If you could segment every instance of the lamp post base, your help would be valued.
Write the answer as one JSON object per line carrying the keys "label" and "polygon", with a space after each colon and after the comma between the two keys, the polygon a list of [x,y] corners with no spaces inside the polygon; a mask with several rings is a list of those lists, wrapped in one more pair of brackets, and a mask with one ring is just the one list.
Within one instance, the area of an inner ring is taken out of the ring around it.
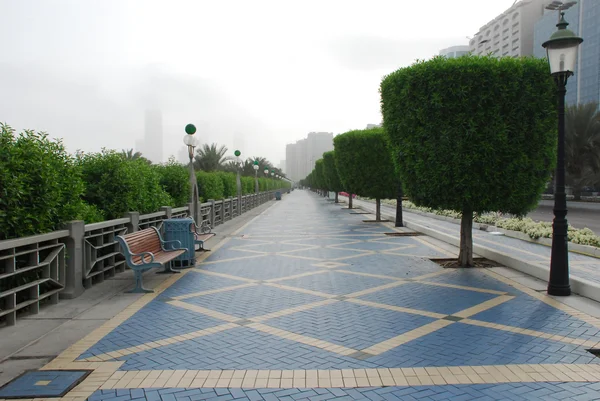
{"label": "lamp post base", "polygon": [[555,285],[549,285],[547,291],[548,295],[559,296],[570,296],[571,294],[571,290],[570,285],[559,286]]}

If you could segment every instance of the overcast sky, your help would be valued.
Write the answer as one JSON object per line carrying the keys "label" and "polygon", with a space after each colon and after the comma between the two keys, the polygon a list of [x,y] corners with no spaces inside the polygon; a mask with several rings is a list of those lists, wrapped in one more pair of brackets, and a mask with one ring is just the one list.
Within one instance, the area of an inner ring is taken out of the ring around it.
{"label": "overcast sky", "polygon": [[464,44],[485,24],[512,5],[515,0],[272,0],[167,0],[0,0],[0,120],[19,130],[27,128],[48,132],[52,137],[63,138],[69,151],[132,148],[144,134],[144,109],[159,108],[163,115],[163,158],[182,152],[184,127],[189,121],[196,124],[201,142],[217,142],[242,151],[242,156],[263,156],[276,163],[285,158],[285,144],[304,138],[310,131],[327,131],[336,134],[381,122],[378,87],[383,76],[418,59],[428,59],[445,47]]}

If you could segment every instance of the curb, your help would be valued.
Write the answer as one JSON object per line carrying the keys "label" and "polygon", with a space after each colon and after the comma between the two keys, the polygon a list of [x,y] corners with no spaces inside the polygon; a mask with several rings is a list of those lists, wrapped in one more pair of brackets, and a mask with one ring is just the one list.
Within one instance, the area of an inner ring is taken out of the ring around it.
{"label": "curb", "polygon": [[[549,273],[549,269],[510,255],[484,246],[473,244],[473,252],[488,259],[493,260],[515,270],[535,277],[544,281],[548,281]],[[600,302],[600,284],[592,281],[570,275],[570,283],[572,292],[591,299]],[[413,222],[404,218],[403,222],[405,226],[416,231],[454,246],[459,246],[460,242],[459,238],[436,230],[432,228]],[[382,217],[387,218],[393,221],[396,217],[382,211]],[[370,212],[374,212],[362,205],[357,205],[357,207]]]}

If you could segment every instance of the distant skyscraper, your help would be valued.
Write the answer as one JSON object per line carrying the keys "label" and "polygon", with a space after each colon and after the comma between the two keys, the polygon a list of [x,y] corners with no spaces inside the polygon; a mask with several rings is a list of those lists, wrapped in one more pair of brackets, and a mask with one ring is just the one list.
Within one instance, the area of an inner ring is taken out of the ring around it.
{"label": "distant skyscraper", "polygon": [[[470,51],[475,55],[486,55],[491,53],[498,57],[507,56],[519,57],[520,56],[529,56],[533,55],[534,49],[533,44],[534,30],[534,26],[537,20],[542,16],[544,8],[552,0],[528,0],[526,1],[519,1],[497,17],[480,28],[480,29],[470,41],[469,46]],[[595,2],[598,0],[591,0]]]}
{"label": "distant skyscraper", "polygon": [[[600,0],[580,0],[575,5],[565,11],[565,20],[570,24],[567,28],[585,40],[579,47],[578,60],[574,71],[575,75],[569,79],[567,84],[566,103],[570,105],[581,103],[600,102],[600,31],[599,27],[600,15]],[[534,57],[546,58],[546,50],[542,47],[542,43],[549,39],[552,34],[557,30],[558,11],[545,10],[545,12],[535,25],[534,36]]]}
{"label": "distant skyscraper", "polygon": [[142,141],[136,141],[137,151],[140,151],[144,157],[155,163],[159,163],[163,162],[163,140],[162,117],[162,113],[158,110],[147,110],[145,113],[145,129],[144,127],[145,134]]}
{"label": "distant skyscraper", "polygon": [[286,175],[294,181],[298,181],[306,177],[313,169],[316,161],[321,158],[323,153],[328,151],[333,150],[333,133],[321,132],[312,132],[307,135],[307,138],[298,141],[294,144],[290,144],[286,145],[286,158],[285,162],[286,170]]}

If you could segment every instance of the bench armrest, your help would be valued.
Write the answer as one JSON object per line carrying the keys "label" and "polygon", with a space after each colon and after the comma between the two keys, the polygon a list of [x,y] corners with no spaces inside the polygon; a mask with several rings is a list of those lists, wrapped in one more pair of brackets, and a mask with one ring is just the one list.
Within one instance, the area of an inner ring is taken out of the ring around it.
{"label": "bench armrest", "polygon": [[191,225],[191,231],[195,233],[196,234],[206,234],[211,232],[212,231],[212,227],[210,225],[204,226],[199,226],[194,222],[192,222]]}
{"label": "bench armrest", "polygon": [[[180,240],[172,240],[168,241],[161,241],[161,245],[162,249],[166,251],[173,250],[183,249]],[[172,243],[178,246],[176,247],[174,247],[174,246],[169,249],[168,248],[166,245]]]}
{"label": "bench armrest", "polygon": [[[129,254],[130,258],[137,257],[141,257],[141,263],[135,265],[142,265],[147,264],[154,263],[154,257],[153,253],[149,252],[140,252],[142,253],[134,254]],[[144,261],[146,256],[150,256],[150,261],[148,262]]]}

